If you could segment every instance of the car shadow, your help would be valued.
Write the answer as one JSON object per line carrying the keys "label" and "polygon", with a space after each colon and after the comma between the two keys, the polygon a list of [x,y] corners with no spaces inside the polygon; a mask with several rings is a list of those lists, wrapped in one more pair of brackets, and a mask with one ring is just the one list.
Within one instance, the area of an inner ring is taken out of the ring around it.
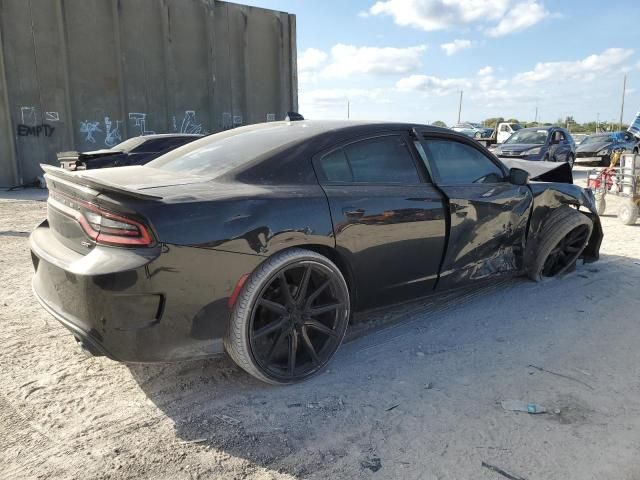
{"label": "car shadow", "polygon": [[[366,313],[350,329],[347,339],[327,370],[306,382],[284,387],[267,385],[246,374],[227,357],[170,365],[129,365],[131,374],[149,399],[173,422],[177,437],[183,441],[219,450],[264,468],[286,473],[296,478],[305,478],[312,472],[324,471],[345,458],[359,457],[360,461],[349,466],[352,475],[369,473],[378,469],[382,447],[376,437],[385,417],[410,395],[419,400],[433,389],[440,392],[456,387],[457,380],[449,375],[438,375],[436,365],[448,362],[452,364],[477,352],[484,352],[492,361],[474,363],[463,376],[476,379],[494,378],[490,365],[499,359],[505,338],[520,338],[523,344],[544,344],[551,333],[558,303],[548,301],[550,293],[557,290],[559,281],[564,281],[561,305],[567,305],[573,295],[576,307],[583,308],[584,299],[602,294],[602,285],[610,279],[613,286],[621,268],[640,268],[626,257],[604,256],[600,263],[582,266],[561,280],[551,279],[537,284],[521,278],[500,281],[438,297],[428,298]],[[513,313],[515,300],[538,310],[535,314],[542,324],[534,325]],[[442,395],[438,401],[450,401]],[[538,304],[536,295],[543,299]]]}
{"label": "car shadow", "polygon": [[[474,396],[474,386],[495,382],[495,388],[501,389],[495,368],[521,368],[524,379],[529,362],[543,364],[548,344],[555,342],[557,321],[567,315],[582,316],[604,296],[627,295],[631,286],[621,289],[616,280],[622,275],[637,275],[638,259],[606,255],[598,263],[580,266],[561,280],[551,279],[538,283],[521,278],[506,280],[437,297],[428,298],[366,313],[351,326],[348,337],[327,370],[306,382],[284,387],[267,385],[246,374],[227,357],[170,365],[130,365],[130,372],[148,398],[173,422],[176,435],[180,440],[212,448],[264,468],[286,473],[296,478],[306,478],[313,472],[348,472],[351,477],[366,476],[377,469],[387,450],[383,441],[386,422],[404,408],[420,409],[424,405],[445,412],[457,395]],[[579,331],[562,341],[568,346],[581,343]],[[506,357],[520,359],[514,367]],[[556,295],[562,281],[562,295]],[[349,465],[337,467],[343,459]]]}
{"label": "car shadow", "polygon": [[[127,365],[133,377],[149,399],[173,422],[177,436],[183,441],[209,446],[266,468],[278,468],[297,478],[302,478],[328,460],[344,455],[343,448],[324,442],[326,435],[351,414],[352,409],[387,409],[389,405],[354,405],[349,402],[350,390],[363,388],[377,380],[378,369],[362,357],[375,357],[378,346],[393,344],[404,336],[412,337],[415,331],[428,328],[431,319],[437,319],[453,308],[508,287],[509,279],[362,313],[354,318],[343,344],[327,370],[306,382],[288,386],[272,386],[255,379],[236,366],[228,356],[176,364],[150,365]],[[363,448],[361,469],[375,469],[375,454]],[[425,351],[425,355],[436,355],[455,350],[457,345],[437,345]],[[305,453],[305,464],[282,462],[286,458]],[[524,280],[513,279],[516,285]],[[394,369],[403,367],[399,362]]]}

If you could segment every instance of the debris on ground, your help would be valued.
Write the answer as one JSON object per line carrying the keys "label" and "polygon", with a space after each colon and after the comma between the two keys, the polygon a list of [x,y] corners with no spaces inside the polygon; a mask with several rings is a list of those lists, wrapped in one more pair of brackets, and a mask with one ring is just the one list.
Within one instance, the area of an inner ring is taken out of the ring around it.
{"label": "debris on ground", "polygon": [[511,474],[500,468],[493,465],[487,463],[483,461],[481,465],[486,468],[495,472],[511,480],[527,480],[523,477]]}
{"label": "debris on ground", "polygon": [[539,371],[547,373],[579,383],[583,385],[592,390],[594,390],[594,387],[587,383],[581,380],[574,377],[556,372],[531,364],[528,366]]}
{"label": "debris on ground", "polygon": [[381,469],[382,465],[381,464],[381,459],[378,457],[374,456],[369,458],[368,458],[361,461],[361,464],[362,468],[370,470],[373,472],[376,472]]}
{"label": "debris on ground", "polygon": [[532,402],[528,402],[519,400],[502,400],[501,403],[502,408],[509,411],[514,411],[523,412],[531,414],[541,414],[546,413],[546,409],[542,406],[538,404]]}

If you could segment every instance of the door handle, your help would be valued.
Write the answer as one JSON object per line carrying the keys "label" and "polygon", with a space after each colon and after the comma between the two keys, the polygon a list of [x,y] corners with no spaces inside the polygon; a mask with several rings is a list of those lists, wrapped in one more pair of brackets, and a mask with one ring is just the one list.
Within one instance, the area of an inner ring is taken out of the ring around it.
{"label": "door handle", "polygon": [[361,208],[348,207],[344,207],[342,210],[343,214],[349,217],[361,217],[365,214],[365,210]]}

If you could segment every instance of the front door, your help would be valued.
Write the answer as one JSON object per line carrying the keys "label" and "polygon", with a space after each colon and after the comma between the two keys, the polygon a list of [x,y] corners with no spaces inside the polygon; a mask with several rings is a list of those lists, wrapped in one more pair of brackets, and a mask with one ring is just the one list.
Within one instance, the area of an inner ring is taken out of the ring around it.
{"label": "front door", "polygon": [[463,285],[473,281],[516,272],[522,269],[527,224],[533,199],[530,188],[509,183],[506,169],[487,153],[471,141],[443,136],[428,136],[420,141],[421,152],[437,185],[447,198],[450,221],[450,232],[437,289],[445,289]]}
{"label": "front door", "polygon": [[314,164],[330,206],[337,249],[349,260],[361,308],[429,294],[433,291],[445,246],[446,220],[442,194],[428,181],[423,168],[414,154],[408,137],[403,134],[388,134],[349,142],[315,159]]}

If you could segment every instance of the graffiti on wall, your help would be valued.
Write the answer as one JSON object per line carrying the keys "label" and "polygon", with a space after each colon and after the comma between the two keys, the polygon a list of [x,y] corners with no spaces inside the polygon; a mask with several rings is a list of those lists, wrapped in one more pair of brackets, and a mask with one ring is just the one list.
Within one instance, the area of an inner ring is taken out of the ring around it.
{"label": "graffiti on wall", "polygon": [[32,126],[27,125],[23,124],[19,124],[17,130],[18,136],[22,137],[31,136],[40,137],[41,135],[45,137],[51,137],[55,131],[55,127],[53,127],[47,124],[40,124]]}
{"label": "graffiti on wall", "polygon": [[135,125],[139,130],[139,135],[148,135],[155,134],[155,131],[147,130],[146,123],[147,115],[148,114],[144,113],[133,112],[128,114],[129,119],[134,121]]}
{"label": "graffiti on wall", "polygon": [[51,122],[55,122],[60,121],[60,119],[59,112],[53,111],[49,111],[51,112],[45,112],[45,120]]}
{"label": "graffiti on wall", "polygon": [[[20,137],[42,137],[51,137],[56,129],[47,123],[41,122],[41,115],[37,108],[33,106],[20,106],[20,116],[21,122],[17,126],[17,135]],[[46,112],[45,117],[46,121],[59,121],[59,116],[58,112]],[[48,114],[55,113],[56,115],[55,120]]]}
{"label": "graffiti on wall", "polygon": [[80,123],[80,133],[84,135],[84,141],[88,143],[96,143],[96,138],[95,140],[94,134],[103,131],[100,127],[100,122],[82,121]]}
{"label": "graffiti on wall", "polygon": [[187,134],[201,134],[203,131],[202,124],[196,123],[196,114],[193,110],[186,111],[180,129],[180,133]]}
{"label": "graffiti on wall", "polygon": [[118,120],[112,121],[108,116],[104,118],[105,130],[105,146],[112,147],[123,141],[120,131],[120,127],[121,121]]}

